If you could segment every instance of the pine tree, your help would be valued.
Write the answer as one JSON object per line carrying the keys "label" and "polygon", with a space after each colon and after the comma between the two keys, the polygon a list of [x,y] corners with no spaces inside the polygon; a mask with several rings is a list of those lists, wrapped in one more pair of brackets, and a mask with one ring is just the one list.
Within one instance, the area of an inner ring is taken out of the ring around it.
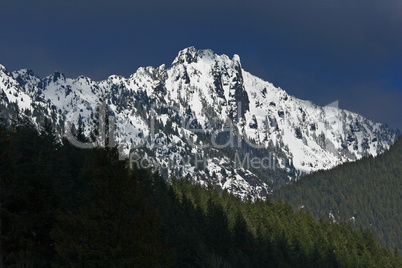
{"label": "pine tree", "polygon": [[207,216],[208,238],[208,242],[212,252],[214,252],[222,257],[226,257],[229,247],[230,241],[230,237],[228,221],[226,214],[221,204],[213,202],[210,198],[207,204],[207,213],[206,218]]}

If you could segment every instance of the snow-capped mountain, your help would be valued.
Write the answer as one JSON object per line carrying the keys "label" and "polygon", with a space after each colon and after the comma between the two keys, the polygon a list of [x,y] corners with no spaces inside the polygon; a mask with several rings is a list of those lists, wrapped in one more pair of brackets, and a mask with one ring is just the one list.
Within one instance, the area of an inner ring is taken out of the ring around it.
{"label": "snow-capped mountain", "polygon": [[[283,90],[243,70],[238,54],[231,59],[225,55],[216,55],[210,50],[199,50],[192,47],[181,50],[169,69],[165,66],[140,68],[128,78],[114,75],[103,81],[95,81],[83,76],[71,80],[59,72],[42,79],[34,75],[33,71],[25,69],[9,73],[4,66],[0,65],[0,107],[10,115],[17,110],[22,115],[31,118],[39,125],[45,117],[49,118],[60,136],[82,129],[88,137],[91,133],[96,144],[105,144],[106,135],[113,135],[123,154],[130,157],[132,163],[143,166],[151,165],[167,178],[174,176],[188,177],[202,184],[212,185],[220,189],[225,189],[240,196],[263,197],[272,190],[303,174],[322,169],[328,169],[347,161],[352,161],[367,155],[376,155],[385,151],[399,137],[399,131],[393,131],[383,124],[371,121],[357,114],[337,108],[336,103],[324,107],[290,96]],[[108,126],[100,129],[105,135],[98,134],[101,120],[108,122]],[[78,146],[92,147],[93,143],[76,142]]]}

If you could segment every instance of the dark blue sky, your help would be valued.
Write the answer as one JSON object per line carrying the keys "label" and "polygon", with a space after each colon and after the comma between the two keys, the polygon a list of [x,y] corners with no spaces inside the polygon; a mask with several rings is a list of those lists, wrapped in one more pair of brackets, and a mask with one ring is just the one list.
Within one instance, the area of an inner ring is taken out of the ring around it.
{"label": "dark blue sky", "polygon": [[368,117],[402,129],[402,2],[398,0],[379,1],[375,0],[322,0],[240,1],[236,0],[200,1],[164,1],[160,0],[138,1],[118,0],[110,1],[92,0],[70,1],[47,0],[31,1],[12,0],[0,2],[0,62],[10,70],[29,68],[42,77],[50,74],[57,70],[72,78],[82,74],[98,80],[107,78],[110,74],[131,75],[141,66],[158,66],[163,63],[170,65],[180,49],[190,46],[200,49],[209,48],[219,54],[239,54],[244,69],[286,90],[289,94],[324,105],[339,99],[340,107],[354,111]]}

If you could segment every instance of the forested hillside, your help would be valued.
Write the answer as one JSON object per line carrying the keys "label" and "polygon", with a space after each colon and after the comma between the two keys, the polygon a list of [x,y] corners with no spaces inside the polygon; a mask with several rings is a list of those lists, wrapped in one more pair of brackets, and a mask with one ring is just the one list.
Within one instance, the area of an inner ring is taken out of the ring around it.
{"label": "forested hillside", "polygon": [[402,267],[402,259],[399,254],[379,245],[369,231],[353,229],[348,223],[335,224],[327,220],[316,220],[302,210],[293,210],[290,205],[282,202],[245,202],[225,192],[221,195],[214,189],[206,189],[192,184],[186,179],[175,179],[169,183],[147,170],[129,170],[126,162],[117,160],[117,149],[82,150],[69,145],[67,141],[58,143],[50,124],[46,122],[39,134],[29,121],[19,120],[9,125],[3,119],[0,129],[1,222],[2,264],[6,267],[230,267],[321,267]]}
{"label": "forested hillside", "polygon": [[401,252],[402,248],[402,144],[402,137],[385,153],[375,158],[370,157],[351,163],[347,163],[327,171],[320,171],[305,177],[293,184],[282,188],[275,195],[288,201],[297,207],[303,206],[307,210],[313,213],[314,217],[328,218],[331,213],[336,221],[347,221],[356,226],[361,225],[365,228],[369,228],[380,242],[393,248],[397,247]]}

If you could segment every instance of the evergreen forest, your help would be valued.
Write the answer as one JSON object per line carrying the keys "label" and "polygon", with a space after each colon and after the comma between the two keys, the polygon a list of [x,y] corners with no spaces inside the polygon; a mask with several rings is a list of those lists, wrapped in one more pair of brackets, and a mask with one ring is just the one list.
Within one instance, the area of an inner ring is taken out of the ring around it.
{"label": "evergreen forest", "polygon": [[288,201],[296,207],[303,207],[317,218],[328,218],[331,212],[331,218],[335,221],[349,222],[356,227],[362,226],[372,231],[379,242],[392,248],[396,248],[402,253],[402,144],[402,138],[399,138],[391,148],[383,154],[376,157],[370,156],[354,162],[347,163],[326,171],[320,171],[306,176],[294,183],[280,189],[275,195]]}
{"label": "evergreen forest", "polygon": [[[127,161],[119,161],[117,148],[95,149],[80,149],[73,146],[66,140],[59,140],[49,122],[45,121],[40,131],[28,120],[20,119],[10,123],[3,119],[0,125],[1,231],[1,266],[8,267],[402,267],[402,258],[398,251],[381,245],[368,228],[357,228],[349,221],[334,222],[327,219],[315,219],[316,211],[312,209],[299,209],[280,199],[254,202],[240,199],[226,192],[220,194],[216,189],[202,187],[191,182],[191,178],[177,178],[167,181],[148,170],[134,168],[130,169]],[[356,194],[365,192],[370,185],[361,183],[362,189]],[[400,171],[384,166],[399,177]],[[360,170],[350,170],[350,174],[360,174]],[[85,137],[79,132],[77,138],[85,141]],[[389,202],[385,199],[381,201],[375,195],[375,202]],[[378,191],[385,183],[376,184]],[[313,178],[305,181],[315,182],[319,179]],[[376,160],[368,159],[374,167]],[[307,208],[309,203],[301,199]]]}

